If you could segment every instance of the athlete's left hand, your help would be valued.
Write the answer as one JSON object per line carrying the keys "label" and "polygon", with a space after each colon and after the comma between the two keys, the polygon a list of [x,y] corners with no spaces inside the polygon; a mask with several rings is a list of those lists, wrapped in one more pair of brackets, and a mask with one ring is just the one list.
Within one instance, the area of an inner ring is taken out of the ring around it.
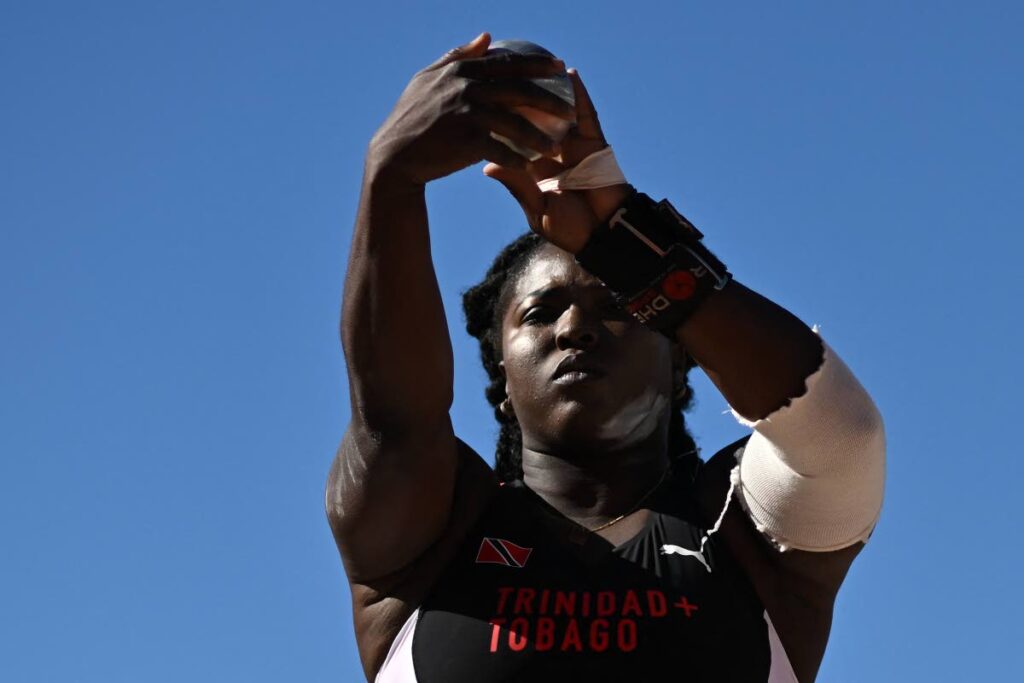
{"label": "athlete's left hand", "polygon": [[518,169],[489,162],[483,169],[484,174],[502,183],[521,205],[531,229],[553,244],[572,253],[580,251],[586,243],[594,229],[606,221],[622,203],[628,194],[628,185],[622,184],[596,189],[541,192],[536,183],[554,176],[573,167],[589,155],[608,146],[591,99],[576,69],[569,69],[568,74],[574,87],[577,121],[561,143],[561,154],[555,159],[543,157]]}

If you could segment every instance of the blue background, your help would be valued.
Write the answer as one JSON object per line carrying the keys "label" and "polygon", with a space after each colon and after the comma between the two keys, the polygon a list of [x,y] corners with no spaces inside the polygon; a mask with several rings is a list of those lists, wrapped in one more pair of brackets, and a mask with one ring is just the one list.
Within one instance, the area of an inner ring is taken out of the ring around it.
{"label": "blue background", "polygon": [[[542,42],[581,71],[629,180],[654,196],[669,196],[695,222],[742,280],[815,324],[858,373],[886,416],[890,444],[888,494],[881,524],[842,590],[820,681],[1010,680],[1021,672],[1021,571],[1019,424],[1022,154],[1022,4],[1010,2],[726,3],[393,3],[287,2],[61,3],[6,1],[0,15],[0,681],[360,681],[345,579],[322,512],[323,479],[349,414],[337,326],[341,287],[366,143],[414,72],[481,31]],[[495,432],[474,347],[463,332],[458,293],[477,280],[498,248],[524,228],[517,204],[476,168],[434,184],[429,191],[435,257],[456,344],[456,431],[483,454],[491,454]],[[689,421],[706,453],[742,434],[712,386],[699,378],[697,407]]]}

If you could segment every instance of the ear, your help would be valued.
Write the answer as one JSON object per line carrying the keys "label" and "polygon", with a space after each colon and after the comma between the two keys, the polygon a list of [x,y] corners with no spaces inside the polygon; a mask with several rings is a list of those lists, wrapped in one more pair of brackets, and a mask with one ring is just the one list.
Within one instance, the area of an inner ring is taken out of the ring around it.
{"label": "ear", "polygon": [[498,362],[498,368],[500,372],[502,377],[506,380],[504,388],[505,393],[506,397],[510,397],[510,389],[508,384],[506,371],[504,362],[503,360]]}

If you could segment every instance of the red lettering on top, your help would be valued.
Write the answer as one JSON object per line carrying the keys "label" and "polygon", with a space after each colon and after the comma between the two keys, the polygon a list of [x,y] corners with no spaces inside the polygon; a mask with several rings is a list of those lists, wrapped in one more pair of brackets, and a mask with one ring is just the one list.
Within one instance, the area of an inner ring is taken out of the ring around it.
{"label": "red lettering on top", "polygon": [[624,619],[619,622],[617,633],[617,643],[620,650],[624,652],[629,652],[635,650],[637,643],[637,629],[635,621],[631,619]]}
{"label": "red lettering on top", "polygon": [[635,590],[630,589],[626,593],[623,603],[622,612],[622,616],[626,616],[632,614],[639,616],[643,615],[642,609]]}
{"label": "red lettering on top", "polygon": [[691,612],[699,610],[699,607],[689,602],[686,596],[681,596],[680,600],[673,604],[674,607],[677,607],[683,610],[687,618],[691,618]]}
{"label": "red lettering on top", "polygon": [[509,633],[508,644],[510,649],[517,652],[523,650],[526,646],[528,642],[529,623],[525,618],[520,617],[512,620],[509,627]]}
{"label": "red lettering on top", "polygon": [[532,614],[532,603],[536,595],[536,591],[531,588],[520,588],[516,596],[514,611],[515,614]]}
{"label": "red lettering on top", "polygon": [[568,619],[567,626],[565,632],[560,648],[563,652],[573,648],[577,653],[583,650],[576,618]]}
{"label": "red lettering on top", "polygon": [[547,651],[553,648],[554,642],[555,621],[549,617],[541,617],[537,620],[536,627],[536,632],[534,642],[536,651]]}
{"label": "red lettering on top", "polygon": [[[513,620],[499,614],[490,619],[491,631],[489,652],[497,652],[508,631],[507,646],[511,652],[522,652],[532,645],[534,651],[543,652],[558,649],[564,652],[605,652],[614,645],[618,651],[631,652],[638,648],[638,627],[636,617],[660,618],[667,616],[669,606],[682,610],[688,619],[700,608],[681,595],[675,603],[668,603],[666,593],[657,589],[646,590],[646,606],[642,601],[639,591],[631,589],[619,593],[613,590],[591,591],[561,591],[546,589],[498,587],[498,612],[510,612],[517,615]],[[546,615],[550,606],[555,614],[568,616],[563,623]],[[577,605],[580,609],[579,617],[588,617],[581,625],[577,617]]]}
{"label": "red lettering on top", "polygon": [[576,596],[575,592],[557,591],[555,596],[554,615],[565,614],[571,616],[575,615],[575,610]]}
{"label": "red lettering on top", "polygon": [[602,652],[607,649],[610,641],[608,634],[608,620],[599,618],[594,620],[591,624],[589,636],[589,645],[591,650],[597,652]]}
{"label": "red lettering on top", "polygon": [[615,612],[616,602],[616,597],[614,592],[610,591],[601,591],[597,594],[596,607],[596,614],[599,616],[610,616]]}
{"label": "red lettering on top", "polygon": [[505,611],[507,601],[511,594],[515,591],[515,587],[498,587],[498,600],[496,612],[502,615]]}
{"label": "red lettering on top", "polygon": [[507,620],[503,618],[493,618],[489,621],[492,626],[492,631],[490,645],[490,652],[493,653],[497,651],[501,627]]}
{"label": "red lettering on top", "polygon": [[649,616],[654,617],[664,617],[667,613],[667,602],[664,593],[659,590],[647,590]]}

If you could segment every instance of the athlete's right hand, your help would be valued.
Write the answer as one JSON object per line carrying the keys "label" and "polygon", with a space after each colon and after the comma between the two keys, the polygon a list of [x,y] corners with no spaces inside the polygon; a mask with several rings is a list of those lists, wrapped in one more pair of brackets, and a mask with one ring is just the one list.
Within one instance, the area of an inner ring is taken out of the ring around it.
{"label": "athlete's right hand", "polygon": [[493,131],[511,140],[521,147],[532,149],[546,156],[556,156],[559,150],[554,141],[513,110],[518,106],[531,107],[574,121],[575,109],[555,95],[532,83],[529,79],[551,76],[564,71],[564,66],[559,60],[541,55],[523,55],[512,53],[487,55],[491,35],[483,33],[468,44],[455,48],[415,76],[406,88],[392,112],[373,138],[368,153],[368,163],[378,172],[396,180],[421,185],[485,160],[505,166],[525,167],[526,159],[489,135]]}

